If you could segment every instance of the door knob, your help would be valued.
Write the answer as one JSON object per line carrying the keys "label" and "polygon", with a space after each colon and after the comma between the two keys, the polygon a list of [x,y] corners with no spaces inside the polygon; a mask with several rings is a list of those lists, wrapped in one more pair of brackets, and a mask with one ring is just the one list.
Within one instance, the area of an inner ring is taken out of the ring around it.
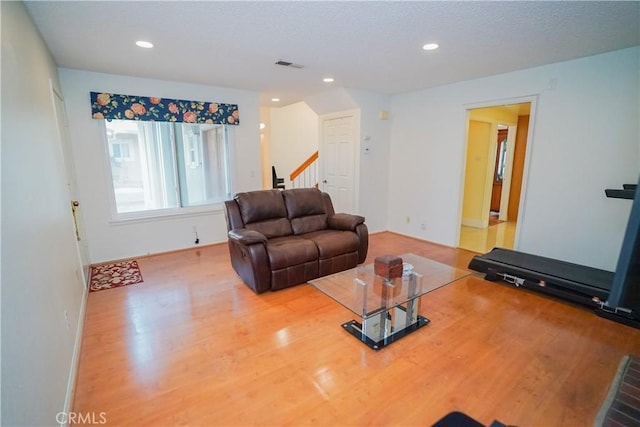
{"label": "door knob", "polygon": [[327,183],[327,180],[325,180],[321,181],[325,184]]}

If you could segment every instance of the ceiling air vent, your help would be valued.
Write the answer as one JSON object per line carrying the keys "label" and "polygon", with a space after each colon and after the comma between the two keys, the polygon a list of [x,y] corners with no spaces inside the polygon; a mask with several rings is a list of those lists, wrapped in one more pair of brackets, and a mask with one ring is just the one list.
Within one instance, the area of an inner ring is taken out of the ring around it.
{"label": "ceiling air vent", "polygon": [[279,60],[274,64],[286,67],[296,68],[299,69],[303,68],[303,66],[298,64],[295,64],[291,62],[282,60]]}

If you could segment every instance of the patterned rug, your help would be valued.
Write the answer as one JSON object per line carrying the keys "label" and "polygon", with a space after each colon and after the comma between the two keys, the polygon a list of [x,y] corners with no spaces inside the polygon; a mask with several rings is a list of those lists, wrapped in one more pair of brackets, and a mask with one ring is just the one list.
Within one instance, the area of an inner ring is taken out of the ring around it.
{"label": "patterned rug", "polygon": [[610,387],[609,393],[598,414],[594,423],[595,427],[607,427],[640,426],[640,357],[632,355],[623,357],[615,377]]}
{"label": "patterned rug", "polygon": [[90,292],[92,292],[119,287],[135,284],[143,282],[143,280],[137,261],[132,260],[115,263],[96,266],[91,266]]}

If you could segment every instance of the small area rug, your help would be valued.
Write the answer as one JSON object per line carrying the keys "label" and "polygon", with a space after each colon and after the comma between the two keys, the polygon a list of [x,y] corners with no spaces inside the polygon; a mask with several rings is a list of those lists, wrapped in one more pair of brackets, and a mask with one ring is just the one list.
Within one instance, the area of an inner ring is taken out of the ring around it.
{"label": "small area rug", "polygon": [[640,426],[640,356],[629,355],[624,357],[620,363],[618,370],[609,389],[609,393],[602,406],[594,422],[594,426],[616,427],[623,426]]}
{"label": "small area rug", "polygon": [[91,266],[90,292],[92,292],[119,287],[135,284],[144,282],[137,261],[133,260],[129,260],[116,263],[95,266]]}

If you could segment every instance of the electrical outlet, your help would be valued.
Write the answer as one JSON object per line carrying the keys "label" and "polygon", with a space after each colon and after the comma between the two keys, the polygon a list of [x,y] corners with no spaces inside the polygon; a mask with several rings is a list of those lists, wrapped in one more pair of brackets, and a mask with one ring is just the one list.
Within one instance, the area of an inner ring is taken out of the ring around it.
{"label": "electrical outlet", "polygon": [[406,219],[406,223],[409,224],[410,224],[411,220],[410,216],[407,216]]}
{"label": "electrical outlet", "polygon": [[421,230],[426,230],[427,228],[427,218],[423,218],[425,217],[421,218],[420,225]]}

